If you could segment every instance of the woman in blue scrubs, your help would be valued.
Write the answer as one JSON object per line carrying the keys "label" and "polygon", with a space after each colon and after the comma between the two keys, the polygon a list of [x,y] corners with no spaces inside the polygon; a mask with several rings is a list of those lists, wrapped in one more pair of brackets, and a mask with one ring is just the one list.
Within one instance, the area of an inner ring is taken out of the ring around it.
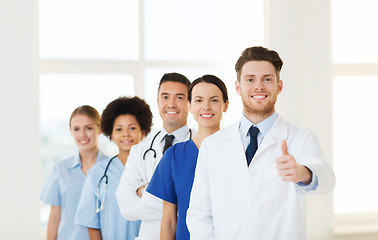
{"label": "woman in blue scrubs", "polygon": [[63,239],[84,240],[89,239],[87,229],[73,224],[77,206],[87,172],[95,163],[108,158],[98,148],[97,140],[100,133],[100,116],[96,109],[88,105],[84,105],[75,109],[71,115],[69,123],[69,128],[72,136],[79,150],[77,154],[67,159],[60,162],[55,166],[50,174],[41,194],[41,200],[51,206],[47,229],[47,240]]}
{"label": "woman in blue scrubs", "polygon": [[190,239],[190,235],[186,223],[186,213],[189,206],[190,195],[194,178],[194,174],[197,161],[198,151],[204,138],[216,132],[220,129],[220,124],[223,114],[228,109],[228,98],[226,86],[220,79],[212,75],[206,75],[195,80],[191,85],[189,89],[188,98],[190,106],[190,111],[198,124],[198,130],[196,136],[191,140],[176,144],[167,150],[157,167],[150,183],[147,189],[148,192],[163,200],[163,215],[161,223],[161,232],[160,239],[177,239],[181,240]]}
{"label": "woman in blue scrubs", "polygon": [[140,142],[140,140],[150,132],[152,124],[152,115],[149,105],[143,100],[137,97],[130,98],[126,97],[121,97],[108,104],[102,115],[101,124],[101,129],[104,135],[106,136],[118,146],[119,152],[115,157],[97,164],[89,171],[84,185],[75,219],[75,224],[88,228],[90,239],[98,239],[113,240],[118,239],[129,240],[133,240],[139,235],[140,221],[127,221],[121,216],[115,196],[115,192],[118,185],[131,148],[134,145]]}

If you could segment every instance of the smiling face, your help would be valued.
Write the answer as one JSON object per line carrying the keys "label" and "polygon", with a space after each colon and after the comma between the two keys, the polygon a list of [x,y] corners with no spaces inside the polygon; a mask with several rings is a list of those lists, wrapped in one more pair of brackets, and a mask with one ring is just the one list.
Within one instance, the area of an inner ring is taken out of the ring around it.
{"label": "smiling face", "polygon": [[113,132],[112,130],[111,140],[119,147],[119,151],[129,152],[132,146],[140,142],[140,141],[145,135],[143,131],[142,131],[138,122],[134,115],[125,114],[127,115],[121,115],[117,117],[114,121]]}
{"label": "smiling face", "polygon": [[188,89],[184,83],[168,81],[161,84],[159,90],[157,103],[158,105],[159,113],[163,121],[163,128],[169,132],[172,132],[182,127],[186,124],[187,120],[188,112],[188,101],[187,97],[188,93]]}
{"label": "smiling face", "polygon": [[199,127],[215,128],[219,128],[222,117],[224,112],[226,112],[228,105],[228,101],[224,103],[221,90],[214,84],[209,83],[205,82],[200,82],[193,87],[192,92],[192,97],[190,105],[190,111],[193,115],[194,119],[199,123]]}
{"label": "smiling face", "polygon": [[97,150],[97,144],[98,136],[100,133],[100,127],[96,124],[94,120],[87,116],[83,114],[78,114],[76,115],[75,115],[71,118],[70,129],[71,134],[75,141],[75,142],[79,149],[79,151],[84,151]]}
{"label": "smiling face", "polygon": [[275,110],[275,105],[278,94],[282,91],[283,85],[282,81],[277,78],[276,72],[274,66],[270,62],[264,61],[249,61],[243,65],[241,72],[240,81],[235,82],[236,89],[238,93],[242,98],[244,114],[251,121],[256,124],[273,114]]}

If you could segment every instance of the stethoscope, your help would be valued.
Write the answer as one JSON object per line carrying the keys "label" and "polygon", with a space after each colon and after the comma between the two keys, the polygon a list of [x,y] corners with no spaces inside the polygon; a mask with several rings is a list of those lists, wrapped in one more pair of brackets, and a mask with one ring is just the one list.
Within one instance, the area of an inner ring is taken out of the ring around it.
{"label": "stethoscope", "polygon": [[[96,213],[101,212],[99,211],[103,210],[106,193],[107,188],[108,184],[108,179],[107,172],[109,167],[111,163],[118,155],[116,155],[110,159],[106,167],[103,175],[100,179],[97,187],[96,204]],[[101,204],[100,208],[99,206],[99,199],[100,189],[100,185],[103,179],[105,179],[104,193],[103,198]]]}
{"label": "stethoscope", "polygon": [[[156,158],[157,156],[156,151],[157,150],[153,149],[153,145],[157,136],[162,132],[160,131],[156,133],[151,142],[149,149],[146,150],[143,155],[144,164],[146,159],[146,154],[150,151],[154,152],[153,153],[154,161],[153,169],[155,168],[156,162]],[[144,171],[146,179],[146,181],[148,181],[147,178],[147,168],[148,167],[144,166]],[[192,138],[192,131],[189,127],[189,140],[193,139]]]}
{"label": "stethoscope", "polygon": [[[146,160],[145,157],[148,152],[151,151],[153,152],[154,159],[156,160],[156,152],[154,148],[153,150],[153,145],[156,138],[161,132],[162,131],[160,131],[156,133],[151,142],[149,149],[146,150],[143,155],[143,160]],[[192,138],[192,131],[189,127],[189,135],[190,133],[189,140],[193,139]]]}

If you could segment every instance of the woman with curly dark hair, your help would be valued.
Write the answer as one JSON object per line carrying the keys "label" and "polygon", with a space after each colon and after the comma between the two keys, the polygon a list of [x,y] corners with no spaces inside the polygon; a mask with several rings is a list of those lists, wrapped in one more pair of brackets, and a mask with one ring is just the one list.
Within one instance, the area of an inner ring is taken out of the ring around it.
{"label": "woman with curly dark hair", "polygon": [[108,160],[95,165],[89,172],[84,185],[74,223],[88,228],[90,239],[122,239],[133,240],[139,234],[140,221],[127,221],[121,216],[115,196],[115,192],[132,146],[136,144],[150,132],[152,124],[152,115],[149,105],[143,100],[137,97],[130,98],[126,97],[121,97],[108,104],[103,112],[101,122],[101,129],[104,135],[106,136],[117,145],[119,149],[119,154]]}

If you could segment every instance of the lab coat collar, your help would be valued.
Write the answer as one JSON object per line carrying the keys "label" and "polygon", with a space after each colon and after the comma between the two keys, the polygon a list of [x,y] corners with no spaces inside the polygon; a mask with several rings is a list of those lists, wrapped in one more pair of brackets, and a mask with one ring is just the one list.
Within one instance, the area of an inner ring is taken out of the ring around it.
{"label": "lab coat collar", "polygon": [[283,119],[278,116],[272,128],[271,129],[267,134],[260,145],[257,152],[256,151],[256,156],[257,156],[265,150],[272,145],[282,142],[282,141],[287,139],[288,135],[288,127],[287,123]]}
{"label": "lab coat collar", "polygon": [[[264,138],[261,144],[260,144],[254,157],[255,158],[262,153],[268,148],[273,145],[279,143],[288,138],[288,126],[285,120],[278,116],[274,123],[272,128],[271,129]],[[241,141],[239,128],[240,124],[240,119],[238,122],[232,125],[228,129],[228,133],[224,135],[226,140],[234,140],[231,142],[238,142],[237,139],[239,139],[241,143],[236,145],[240,145],[241,149],[234,149],[235,151],[239,151],[239,150],[244,153],[244,152]]]}
{"label": "lab coat collar", "polygon": [[[190,128],[186,125],[184,125],[184,126],[178,129],[171,133],[169,133],[175,136],[175,138],[174,142],[181,142],[185,141],[188,135],[189,129]],[[161,142],[163,141],[166,134],[168,134],[168,132],[163,128],[159,137],[160,138],[159,141]]]}

